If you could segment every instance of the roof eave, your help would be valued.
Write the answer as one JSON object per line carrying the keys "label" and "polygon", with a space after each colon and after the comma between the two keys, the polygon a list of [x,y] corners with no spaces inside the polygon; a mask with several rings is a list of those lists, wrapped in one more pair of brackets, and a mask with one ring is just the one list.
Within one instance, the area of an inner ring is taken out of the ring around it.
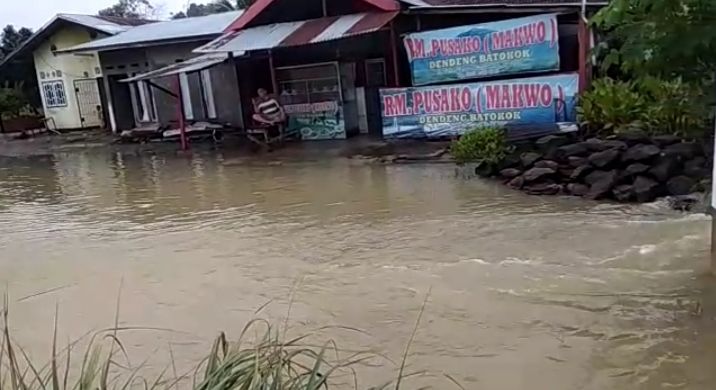
{"label": "roof eave", "polygon": [[51,20],[46,23],[36,31],[16,49],[0,61],[0,70],[7,64],[13,61],[19,54],[23,52],[29,47],[37,47],[32,45],[42,36],[49,33],[49,30],[57,23],[61,21],[78,25],[80,25],[88,29],[107,34],[114,35],[114,33],[110,33],[94,27],[82,24],[69,20],[62,15],[60,14],[54,16]]}
{"label": "roof eave", "polygon": [[72,47],[58,51],[58,53],[68,54],[73,53],[79,53],[102,52],[118,50],[133,49],[145,48],[155,46],[188,43],[199,41],[211,40],[220,36],[222,34],[204,34],[206,35],[187,37],[175,38],[128,43],[85,48],[81,47]]}
{"label": "roof eave", "polygon": [[[516,4],[494,3],[467,5],[446,5],[436,6],[432,5],[422,6],[410,6],[402,12],[407,13],[440,13],[461,11],[466,12],[473,10],[485,11],[486,10],[517,10],[522,11],[537,10],[574,9],[580,9],[582,6],[582,2],[574,2],[570,3],[560,2],[558,3],[546,3]],[[608,1],[591,1],[587,3],[587,8],[591,9],[601,7],[608,5]]]}

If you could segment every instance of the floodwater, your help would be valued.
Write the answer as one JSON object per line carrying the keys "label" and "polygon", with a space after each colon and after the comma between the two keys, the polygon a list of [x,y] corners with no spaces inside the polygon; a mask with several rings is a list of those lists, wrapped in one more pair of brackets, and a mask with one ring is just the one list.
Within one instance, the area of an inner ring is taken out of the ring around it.
{"label": "floodwater", "polygon": [[[322,331],[345,349],[371,349],[399,361],[427,293],[429,298],[408,360],[408,370],[450,374],[467,389],[712,389],[716,387],[716,281],[708,275],[708,217],[670,212],[663,204],[611,205],[557,197],[530,197],[489,182],[461,177],[451,165],[390,166],[357,164],[343,158],[301,162],[235,161],[219,152],[198,152],[188,155],[119,152],[100,149],[0,159],[0,281],[11,293],[11,317],[15,338],[37,358],[49,355],[55,306],[59,304],[61,341],[112,325],[118,294],[122,325],[172,329],[129,331],[122,335],[132,355],[151,355],[157,360],[167,359],[169,345],[181,365],[197,361],[221,329],[234,336],[255,316],[280,321],[289,312],[290,332],[297,334],[324,326],[341,325],[362,329],[363,333],[335,328]],[[380,384],[395,374],[395,365],[385,360],[381,366],[361,368],[363,387]],[[452,383],[435,377],[408,380],[441,389],[453,388]]]}

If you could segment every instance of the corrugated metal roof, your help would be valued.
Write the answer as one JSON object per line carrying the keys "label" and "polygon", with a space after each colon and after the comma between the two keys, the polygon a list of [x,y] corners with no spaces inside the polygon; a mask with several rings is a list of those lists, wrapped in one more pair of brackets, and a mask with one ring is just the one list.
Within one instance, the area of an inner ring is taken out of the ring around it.
{"label": "corrugated metal roof", "polygon": [[377,31],[388,23],[396,16],[398,12],[374,12],[322,18],[303,21],[280,23],[260,26],[227,33],[211,42],[193,51],[205,53],[240,51],[248,51],[266,49],[277,47],[296,46],[333,40]]}
{"label": "corrugated metal roof", "polygon": [[160,78],[178,74],[196,72],[220,63],[228,59],[228,53],[211,53],[192,58],[183,62],[173,64],[151,71],[144,73],[122,80],[122,82],[129,82],[143,80]]}
{"label": "corrugated metal roof", "polygon": [[186,18],[154,23],[135,27],[115,36],[90,42],[62,50],[64,52],[96,51],[111,50],[158,42],[216,36],[222,33],[226,27],[241,15],[243,11],[232,11],[223,13],[198,17]]}
{"label": "corrugated metal roof", "polygon": [[117,18],[113,20],[96,16],[75,14],[58,14],[57,17],[64,20],[91,28],[113,35],[129,30],[136,25],[128,20]]}
{"label": "corrugated metal roof", "polygon": [[28,39],[14,51],[4,58],[0,63],[0,68],[6,64],[12,61],[22,54],[37,47],[39,43],[51,35],[63,23],[70,23],[78,25],[110,35],[114,35],[128,30],[141,23],[149,23],[149,21],[134,19],[112,18],[104,18],[96,16],[73,14],[58,14],[41,27]]}

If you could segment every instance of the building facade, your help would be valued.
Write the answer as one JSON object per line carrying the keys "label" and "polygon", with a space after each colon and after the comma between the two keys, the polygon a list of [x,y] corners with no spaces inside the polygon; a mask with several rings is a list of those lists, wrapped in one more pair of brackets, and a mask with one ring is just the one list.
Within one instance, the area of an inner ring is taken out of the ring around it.
{"label": "building facade", "polygon": [[102,101],[104,92],[103,85],[99,82],[102,78],[102,70],[98,56],[92,53],[74,54],[65,54],[61,50],[122,32],[144,22],[140,21],[125,20],[120,18],[106,18],[84,15],[59,14],[41,28],[19,48],[5,59],[0,67],[22,57],[30,57],[34,64],[45,121],[48,128],[62,130],[105,127],[106,123],[106,113]]}

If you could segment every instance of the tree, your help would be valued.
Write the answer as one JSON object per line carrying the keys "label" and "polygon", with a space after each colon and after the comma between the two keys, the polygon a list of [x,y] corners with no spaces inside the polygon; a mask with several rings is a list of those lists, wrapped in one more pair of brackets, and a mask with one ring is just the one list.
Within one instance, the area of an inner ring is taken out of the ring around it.
{"label": "tree", "polygon": [[99,16],[110,17],[119,17],[133,19],[147,18],[152,16],[155,7],[147,0],[118,0],[118,2],[112,6],[101,10],[98,13]]}
{"label": "tree", "polygon": [[177,19],[189,17],[203,16],[237,10],[246,8],[252,4],[255,0],[236,0],[234,4],[228,0],[217,0],[204,4],[190,3],[186,10],[177,13],[172,16],[172,19]]}
{"label": "tree", "polygon": [[30,29],[23,27],[18,30],[17,31],[13,25],[7,25],[2,31],[0,38],[0,58],[3,58],[11,53],[15,50],[32,35],[32,31]]}
{"label": "tree", "polygon": [[699,83],[711,79],[716,71],[716,29],[713,24],[713,17],[716,13],[716,2],[712,0],[614,0],[593,18],[594,24],[606,33],[607,40],[599,48],[604,58],[603,67],[607,68],[617,66],[624,72],[638,76],[643,75],[653,75],[668,78],[679,77]]}

